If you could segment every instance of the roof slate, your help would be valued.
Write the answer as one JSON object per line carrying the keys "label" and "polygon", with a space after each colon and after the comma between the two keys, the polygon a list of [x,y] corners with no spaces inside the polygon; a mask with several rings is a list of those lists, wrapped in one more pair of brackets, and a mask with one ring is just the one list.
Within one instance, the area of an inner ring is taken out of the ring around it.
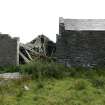
{"label": "roof slate", "polygon": [[99,30],[97,31],[101,30],[99,31],[105,31],[105,19],[66,19],[60,18],[59,21],[60,23],[64,23],[65,29],[66,30]]}

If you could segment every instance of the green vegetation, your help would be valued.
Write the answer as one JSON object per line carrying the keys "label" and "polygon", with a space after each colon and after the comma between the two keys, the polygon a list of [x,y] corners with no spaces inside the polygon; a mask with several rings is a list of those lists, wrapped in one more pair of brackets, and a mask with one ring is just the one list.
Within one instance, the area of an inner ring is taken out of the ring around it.
{"label": "green vegetation", "polygon": [[[25,75],[25,77],[21,79],[17,80],[0,80],[0,105],[105,105],[105,68],[96,68],[88,69],[79,67],[77,68],[69,68],[62,66],[64,65],[59,65],[53,62],[38,61],[36,62],[31,62],[30,64],[22,65],[18,66],[20,67],[10,67],[0,68],[1,74],[3,69],[4,71],[2,72],[13,72],[18,71]],[[24,87],[28,87],[28,90]]]}

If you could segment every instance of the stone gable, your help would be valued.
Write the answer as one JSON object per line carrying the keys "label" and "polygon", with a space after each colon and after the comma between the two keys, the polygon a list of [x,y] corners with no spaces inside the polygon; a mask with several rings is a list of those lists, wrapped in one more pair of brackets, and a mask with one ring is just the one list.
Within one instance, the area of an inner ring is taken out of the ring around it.
{"label": "stone gable", "polygon": [[14,65],[18,65],[19,63],[19,39],[17,38],[11,38],[9,35],[5,34],[0,34],[0,66],[5,66]]}

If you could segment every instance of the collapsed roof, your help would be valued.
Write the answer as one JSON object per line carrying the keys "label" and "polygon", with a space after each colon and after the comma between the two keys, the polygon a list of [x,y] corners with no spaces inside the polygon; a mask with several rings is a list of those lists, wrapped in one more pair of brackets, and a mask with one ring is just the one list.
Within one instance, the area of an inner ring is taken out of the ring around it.
{"label": "collapsed roof", "polygon": [[20,49],[19,56],[19,60],[20,64],[29,63],[32,59],[33,61],[34,57],[43,56],[52,56],[55,52],[56,48],[56,44],[48,38],[47,37],[43,35],[39,35],[38,37],[34,39],[30,42],[26,44],[24,44],[20,43],[20,47],[19,51]]}

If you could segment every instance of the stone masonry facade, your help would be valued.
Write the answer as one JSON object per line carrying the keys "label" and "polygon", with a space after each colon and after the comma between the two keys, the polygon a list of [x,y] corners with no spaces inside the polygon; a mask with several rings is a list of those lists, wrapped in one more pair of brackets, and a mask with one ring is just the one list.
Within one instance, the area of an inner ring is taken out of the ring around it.
{"label": "stone masonry facade", "polygon": [[86,67],[101,66],[105,66],[105,20],[103,19],[66,19],[60,18],[59,27],[59,35],[57,35],[57,43],[56,54],[57,60],[58,62],[70,67],[80,67],[78,66]]}
{"label": "stone masonry facade", "polygon": [[11,38],[9,35],[5,34],[0,34],[0,66],[4,66],[17,65],[19,64],[19,38]]}

